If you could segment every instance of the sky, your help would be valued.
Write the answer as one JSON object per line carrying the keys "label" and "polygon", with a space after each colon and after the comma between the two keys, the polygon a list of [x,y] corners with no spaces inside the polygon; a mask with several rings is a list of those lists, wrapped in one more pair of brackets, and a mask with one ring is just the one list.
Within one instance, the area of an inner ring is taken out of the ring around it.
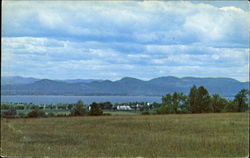
{"label": "sky", "polygon": [[188,76],[201,77],[228,77],[243,81],[249,81],[249,2],[245,1],[177,1],[95,1],[3,1],[2,6],[2,76],[17,76],[56,79],[103,79],[116,80],[126,77],[133,77],[146,80],[163,76],[169,76],[184,77]]}

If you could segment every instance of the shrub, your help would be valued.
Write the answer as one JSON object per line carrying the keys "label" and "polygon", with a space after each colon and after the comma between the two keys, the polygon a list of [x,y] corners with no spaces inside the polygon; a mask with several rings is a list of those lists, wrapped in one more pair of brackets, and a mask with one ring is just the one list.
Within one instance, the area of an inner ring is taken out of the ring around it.
{"label": "shrub", "polygon": [[52,112],[49,112],[48,115],[48,117],[54,117],[56,115]]}
{"label": "shrub", "polygon": [[30,112],[29,112],[27,116],[32,118],[41,117],[45,117],[45,112],[40,110],[34,110]]}
{"label": "shrub", "polygon": [[103,113],[103,112],[100,107],[99,104],[98,104],[95,102],[93,102],[90,106],[91,108],[89,112],[89,115],[96,116],[104,114]]}
{"label": "shrub", "polygon": [[25,116],[25,114],[21,112],[19,114],[18,112],[18,116],[21,118],[24,118]]}
{"label": "shrub", "polygon": [[105,113],[102,115],[107,116],[111,116],[111,114],[109,113]]}
{"label": "shrub", "polygon": [[157,114],[167,114],[171,113],[171,109],[169,107],[161,105],[160,107],[155,109]]}
{"label": "shrub", "polygon": [[80,100],[73,106],[73,110],[71,111],[71,115],[74,116],[80,116],[88,114],[87,113],[85,107],[84,109],[84,105],[82,101]]}
{"label": "shrub", "polygon": [[17,113],[15,109],[13,108],[9,109],[8,111],[4,112],[3,113],[2,117],[6,117],[11,118],[15,117]]}
{"label": "shrub", "polygon": [[150,114],[149,111],[144,111],[143,110],[142,115],[149,115]]}
{"label": "shrub", "polygon": [[58,114],[55,116],[60,117],[66,117],[68,115],[64,114]]}

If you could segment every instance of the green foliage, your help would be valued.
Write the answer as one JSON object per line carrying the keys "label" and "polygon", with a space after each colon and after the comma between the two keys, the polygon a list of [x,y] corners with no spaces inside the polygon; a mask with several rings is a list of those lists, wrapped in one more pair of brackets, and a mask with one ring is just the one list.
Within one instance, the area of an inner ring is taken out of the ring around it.
{"label": "green foliage", "polygon": [[208,112],[212,112],[212,109],[210,105],[210,97],[208,91],[202,86],[201,85],[198,89],[197,99],[198,111],[199,113]]}
{"label": "green foliage", "polygon": [[111,116],[111,113],[103,113],[104,116]]}
{"label": "green foliage", "polygon": [[54,117],[56,115],[52,112],[49,112],[48,115],[48,117]]}
{"label": "green foliage", "polygon": [[160,107],[155,109],[157,114],[167,114],[171,113],[171,108],[168,106],[161,105]]}
{"label": "green foliage", "polygon": [[197,101],[196,100],[198,91],[196,86],[194,84],[193,86],[190,90],[188,98],[189,106],[188,105],[188,110],[193,113],[196,111],[197,111],[198,107],[197,106]]}
{"label": "green foliage", "polygon": [[237,106],[237,112],[241,112],[246,111],[248,107],[247,108],[249,96],[249,91],[247,89],[243,89],[235,95],[234,100],[234,101]]}
{"label": "green foliage", "polygon": [[99,103],[100,108],[104,110],[104,109],[109,110],[111,110],[113,106],[114,105],[110,102],[103,102]]}
{"label": "green foliage", "polygon": [[82,101],[80,99],[74,106],[72,112],[71,110],[71,115],[74,116],[82,116],[87,114],[86,109],[85,110],[84,105]]}
{"label": "green foliage", "polygon": [[185,105],[187,101],[187,97],[182,93],[180,93],[174,92],[173,95],[169,94],[165,94],[167,95],[162,97],[162,102],[161,106],[162,107],[156,108],[156,113],[161,114],[178,113],[182,113],[182,110],[185,110]]}
{"label": "green foliage", "polygon": [[210,100],[211,102],[212,111],[215,112],[221,112],[225,111],[225,109],[228,105],[229,103],[226,99],[221,97],[219,94],[216,94],[212,95],[212,96]]}
{"label": "green foliage", "polygon": [[45,117],[45,112],[40,110],[34,109],[36,110],[32,110],[34,111],[29,112],[27,116],[31,118],[41,117]]}
{"label": "green foliage", "polygon": [[221,112],[236,112],[238,108],[237,105],[234,100],[229,102],[228,102],[223,111]]}
{"label": "green foliage", "polygon": [[8,111],[4,112],[3,113],[2,117],[15,117],[17,113],[14,107],[10,107]]}
{"label": "green foliage", "polygon": [[95,102],[93,102],[90,106],[91,108],[89,112],[89,115],[94,116],[102,115],[103,113],[103,112],[100,107],[99,104],[98,104]]}
{"label": "green foliage", "polygon": [[208,91],[202,86],[201,86],[197,89],[195,85],[190,89],[189,98],[188,97],[189,102],[189,106],[188,109],[193,113],[197,113],[212,112],[212,109],[210,105],[210,97]]}
{"label": "green foliage", "polygon": [[24,118],[26,115],[24,113],[20,112],[19,114],[18,112],[18,116],[21,118]]}
{"label": "green foliage", "polygon": [[149,111],[144,111],[143,110],[142,115],[150,115]]}
{"label": "green foliage", "polygon": [[169,94],[166,94],[166,95],[162,97],[162,103],[160,107],[155,109],[156,113],[159,114],[181,113],[194,113],[223,112],[243,112],[248,110],[249,95],[249,91],[245,89],[243,89],[238,93],[235,96],[234,100],[232,101],[228,101],[224,98],[222,98],[219,94],[215,94],[210,97],[208,92],[207,89],[202,86],[198,88],[194,85],[190,90],[188,97],[181,93],[174,92],[173,95]]}

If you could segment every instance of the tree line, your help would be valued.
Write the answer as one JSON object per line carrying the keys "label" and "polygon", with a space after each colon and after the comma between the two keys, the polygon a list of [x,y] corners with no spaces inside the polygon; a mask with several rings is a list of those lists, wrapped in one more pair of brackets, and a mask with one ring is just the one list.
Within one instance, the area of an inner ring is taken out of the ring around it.
{"label": "tree line", "polygon": [[190,90],[188,96],[184,95],[183,93],[179,93],[175,92],[172,94],[169,93],[162,97],[162,103],[160,107],[155,109],[157,114],[166,114],[187,113],[208,113],[229,112],[243,112],[248,110],[249,96],[249,90],[245,89],[240,90],[234,97],[234,99],[230,101],[222,97],[218,94],[214,94],[210,97],[208,90],[202,86],[198,87],[198,88],[194,85]]}
{"label": "tree line", "polygon": [[[76,103],[71,104],[61,103],[54,105],[45,105],[23,104],[1,103],[1,117],[42,117],[65,116],[95,116],[104,115],[103,110],[116,111],[116,107],[123,105],[129,106],[135,111],[140,111],[142,115],[153,114],[159,114],[200,113],[208,113],[231,112],[244,112],[249,110],[248,103],[249,105],[249,90],[245,89],[240,90],[235,96],[233,100],[228,100],[222,97],[218,94],[214,94],[210,96],[208,90],[202,86],[198,87],[198,88],[194,85],[187,96],[182,93],[173,92],[172,94],[168,93],[162,97],[162,103],[157,103],[137,102],[119,103],[113,104],[110,102],[104,102],[98,103],[94,102],[88,106],[84,105],[83,101],[80,100]],[[57,114],[56,110],[57,111],[61,111],[60,110],[68,112],[70,114]],[[28,113],[23,113],[24,111],[28,111]],[[111,114],[105,113],[106,116]]]}
{"label": "tree line", "polygon": [[[56,106],[50,105],[42,105],[42,106],[31,104],[21,104],[1,103],[1,117],[15,118],[20,117],[26,117],[30,118],[41,117],[68,116],[85,116],[89,115],[90,116],[94,116],[103,115],[103,112],[100,106],[100,105],[95,102],[94,102],[88,106],[89,108],[88,110],[82,101],[80,99],[77,103],[69,104],[57,104]],[[69,111],[70,113],[69,115],[63,114],[56,114],[56,111]],[[22,112],[16,112],[18,111],[28,111],[28,113],[26,114]]]}

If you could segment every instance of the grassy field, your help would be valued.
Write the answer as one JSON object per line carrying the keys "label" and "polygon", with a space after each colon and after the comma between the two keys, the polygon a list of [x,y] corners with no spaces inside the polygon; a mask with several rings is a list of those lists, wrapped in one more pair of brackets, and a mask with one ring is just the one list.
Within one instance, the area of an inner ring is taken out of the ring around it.
{"label": "grassy field", "polygon": [[130,115],[139,115],[142,113],[139,111],[109,111],[107,110],[102,112],[105,114],[109,114],[114,116],[118,116],[116,115],[120,116],[127,115],[125,116]]}
{"label": "grassy field", "polygon": [[196,114],[174,115],[153,115],[145,116],[141,115],[121,116],[82,117],[25,119],[5,119],[1,120],[1,155],[16,156],[38,156],[61,157],[91,157],[126,156],[161,157],[194,157],[215,156],[224,157],[229,156],[246,157],[248,154],[248,113],[221,113],[219,114]]}

